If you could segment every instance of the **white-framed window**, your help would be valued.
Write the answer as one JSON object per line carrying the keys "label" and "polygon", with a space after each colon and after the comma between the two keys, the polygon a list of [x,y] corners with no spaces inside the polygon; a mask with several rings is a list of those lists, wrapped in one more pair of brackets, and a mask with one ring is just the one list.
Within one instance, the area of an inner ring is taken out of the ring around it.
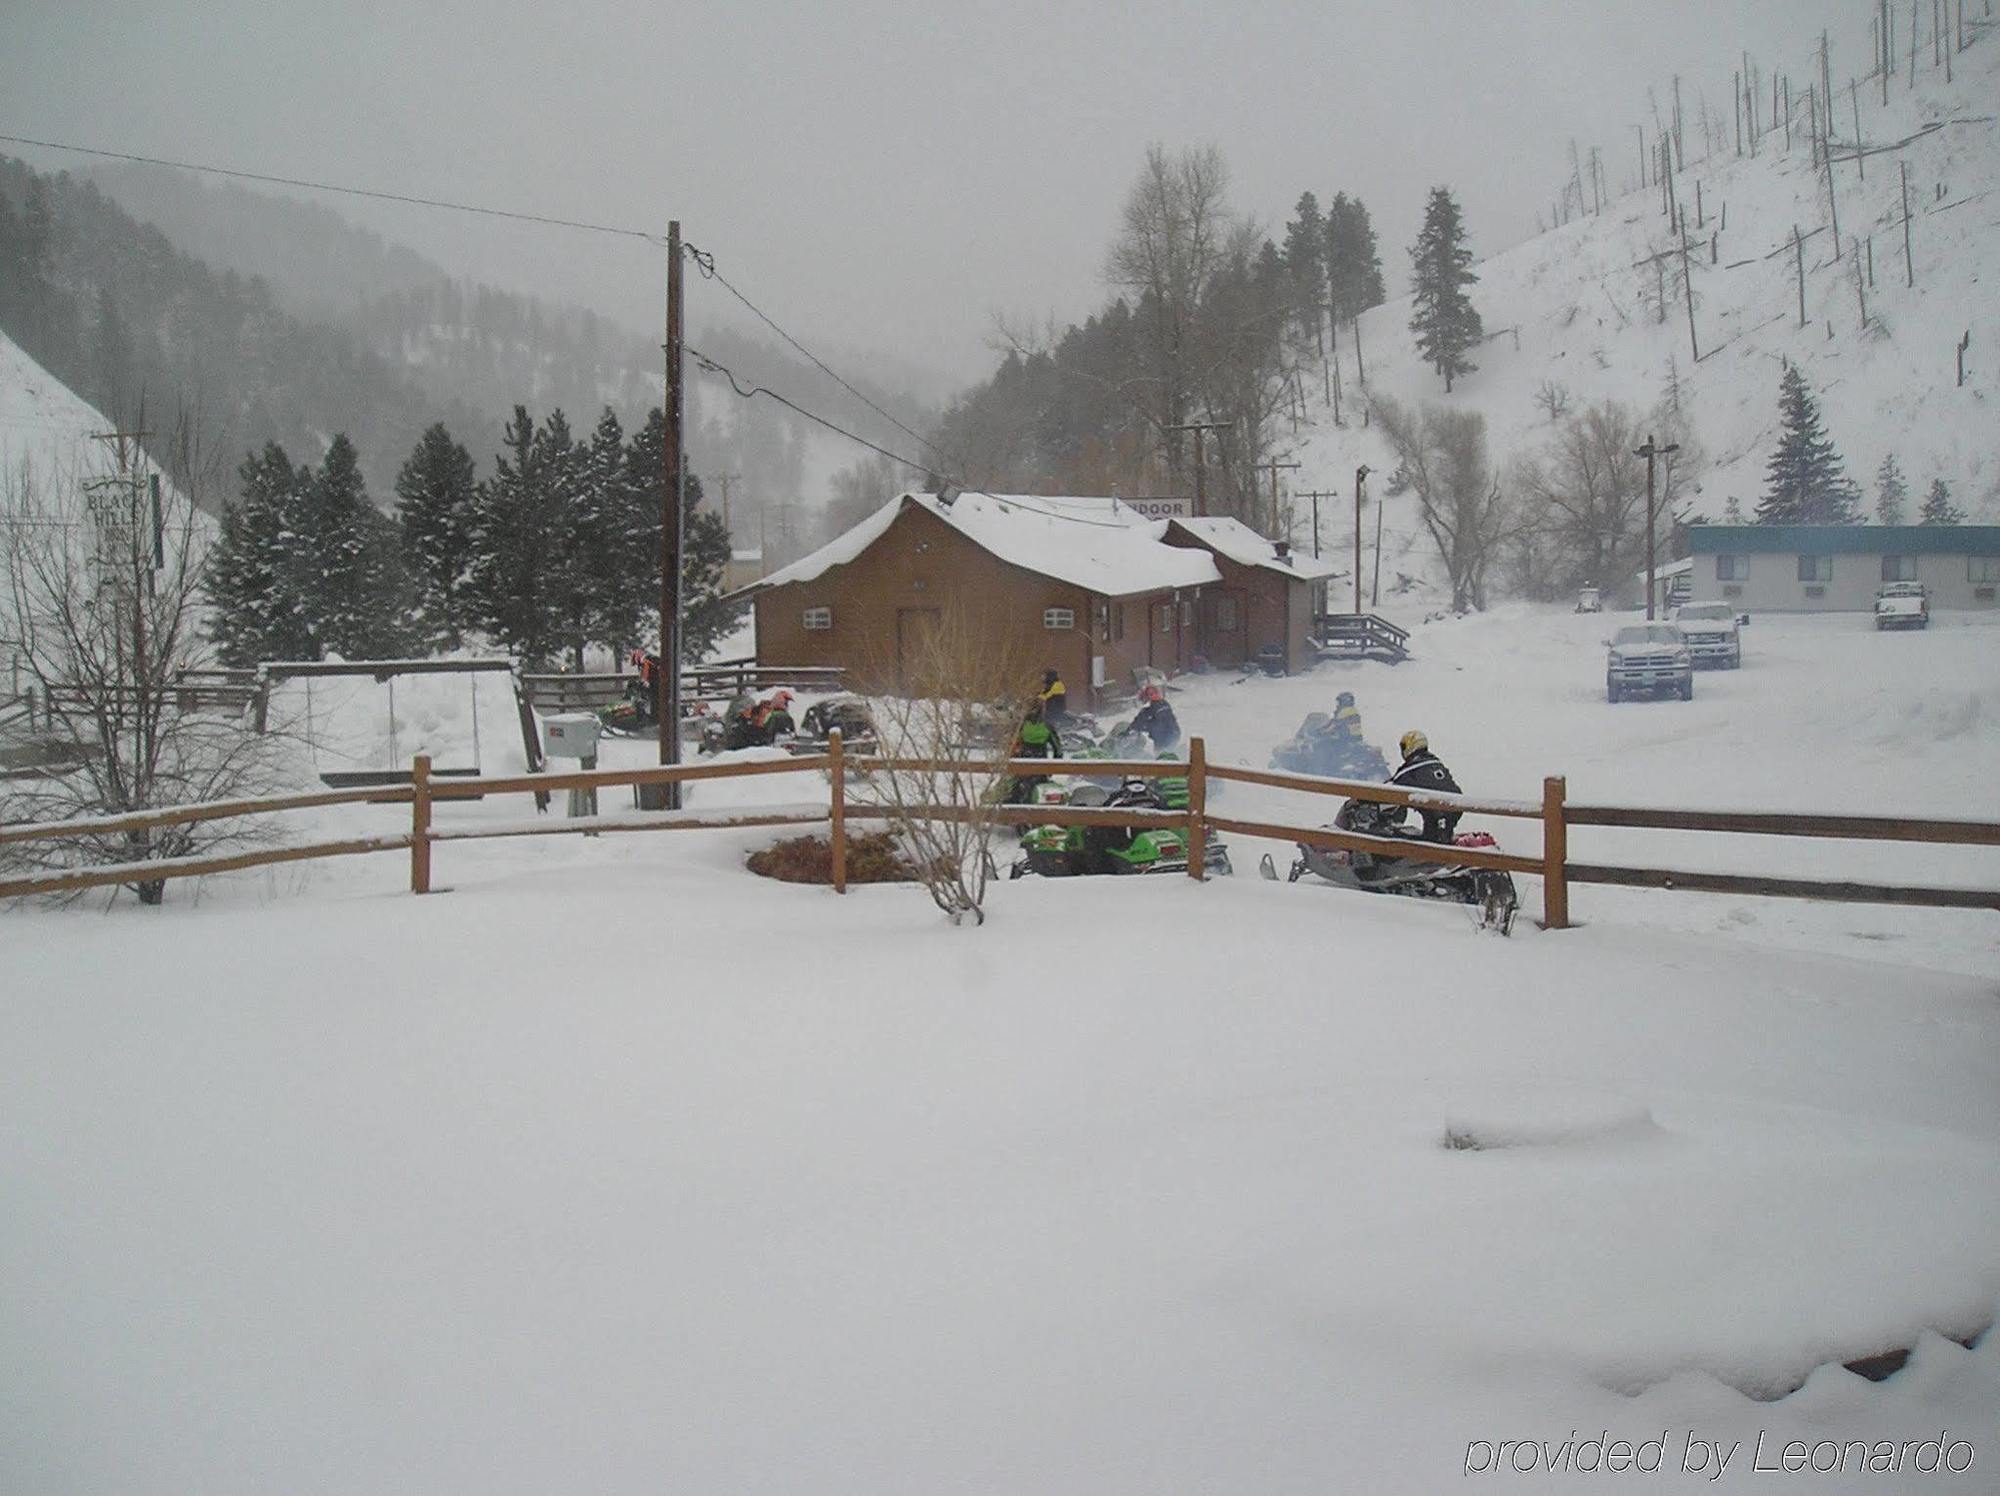
{"label": "white-framed window", "polygon": [[1916,557],[1912,555],[1884,555],[1881,559],[1881,569],[1880,574],[1882,582],[1903,581],[1911,581],[1916,579]]}
{"label": "white-framed window", "polygon": [[1832,571],[1831,556],[1798,555],[1797,560],[1798,581],[1810,583],[1825,583],[1830,581]]}
{"label": "white-framed window", "polygon": [[1171,634],[1174,629],[1174,606],[1170,602],[1157,605],[1156,610],[1158,624],[1158,631],[1162,634]]}
{"label": "white-framed window", "polygon": [[827,631],[832,629],[832,611],[829,606],[807,608],[803,612],[803,628],[808,631]]}
{"label": "white-framed window", "polygon": [[1715,573],[1717,581],[1740,581],[1747,579],[1748,569],[1748,556],[1726,553],[1718,553],[1715,558]]}
{"label": "white-framed window", "polygon": [[1969,556],[1968,561],[1968,580],[1973,583],[1982,584],[1990,584],[2000,582],[2000,556]]}
{"label": "white-framed window", "polygon": [[1043,617],[1043,625],[1046,630],[1055,631],[1067,631],[1075,628],[1075,613],[1073,609],[1053,607],[1044,610]]}

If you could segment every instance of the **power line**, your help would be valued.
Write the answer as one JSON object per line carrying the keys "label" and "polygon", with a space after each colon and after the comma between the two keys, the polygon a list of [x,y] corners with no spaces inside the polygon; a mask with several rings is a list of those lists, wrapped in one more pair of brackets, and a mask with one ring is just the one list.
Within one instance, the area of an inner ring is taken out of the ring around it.
{"label": "power line", "polygon": [[22,145],[238,179],[520,221],[633,238],[664,246],[664,236],[636,229],[398,193],[253,172],[167,158],[160,158],[0,133],[0,142]]}
{"label": "power line", "polygon": [[[736,395],[746,400],[762,395],[794,412],[805,419],[912,470],[936,474],[936,469],[924,463],[906,458],[802,406],[782,394],[763,385],[744,386],[728,368],[690,345],[683,344],[685,351],[703,371],[719,375],[727,381]],[[946,478],[960,491],[989,499],[1004,509],[1013,509],[1067,522],[1101,528],[1125,530],[1133,527],[1114,521],[1101,521],[1043,508],[1016,496],[1002,496]]]}
{"label": "power line", "polygon": [[778,324],[716,269],[713,254],[702,251],[690,244],[684,247],[702,275],[719,283],[747,309],[796,351],[845,390],[901,431],[924,446],[938,459],[947,455],[926,437],[908,426],[837,373]]}

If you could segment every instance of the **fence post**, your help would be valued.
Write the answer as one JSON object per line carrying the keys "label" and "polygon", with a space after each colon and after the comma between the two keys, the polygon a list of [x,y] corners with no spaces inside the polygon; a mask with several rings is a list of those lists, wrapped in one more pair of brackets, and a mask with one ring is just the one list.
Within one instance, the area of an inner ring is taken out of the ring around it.
{"label": "fence post", "polygon": [[1206,783],[1205,742],[1200,736],[1189,741],[1189,817],[1187,847],[1189,876],[1197,881],[1205,880],[1205,848],[1206,834],[1205,811]]}
{"label": "fence post", "polygon": [[1566,778],[1559,776],[1545,777],[1543,798],[1544,928],[1560,930],[1569,928],[1567,876],[1567,831],[1564,809],[1566,794]]}
{"label": "fence post", "polygon": [[832,881],[836,893],[844,894],[846,890],[846,860],[844,760],[843,733],[836,727],[829,732],[828,747],[831,795],[830,808],[830,840]]}
{"label": "fence post", "polygon": [[427,755],[417,755],[413,761],[412,780],[413,793],[412,806],[411,876],[412,893],[428,894],[431,884],[431,844],[430,840],[431,808],[430,784],[431,758]]}

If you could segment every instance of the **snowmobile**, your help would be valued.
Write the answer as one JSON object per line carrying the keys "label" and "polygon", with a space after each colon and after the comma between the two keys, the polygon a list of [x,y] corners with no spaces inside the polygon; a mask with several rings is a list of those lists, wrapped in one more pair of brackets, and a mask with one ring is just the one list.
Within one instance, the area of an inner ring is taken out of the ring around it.
{"label": "snowmobile", "polygon": [[1305,718],[1291,740],[1273,749],[1268,766],[1275,770],[1333,778],[1378,782],[1388,779],[1390,767],[1380,750],[1358,739],[1330,733],[1325,730],[1331,719],[1327,713],[1313,712]]}
{"label": "snowmobile", "polygon": [[[1010,867],[1009,878],[1019,878],[1030,873],[1054,877],[1070,876],[1187,873],[1189,864],[1185,837],[1177,828],[1039,825],[1029,828],[1022,838],[1020,858]],[[1079,785],[1059,802],[1084,807],[1174,809],[1173,797],[1148,780],[1133,778],[1108,793],[1095,786]],[[1204,842],[1204,871],[1226,875],[1234,871],[1225,845],[1210,837]],[[1178,809],[1187,806],[1184,781]]]}
{"label": "snowmobile", "polygon": [[[1301,844],[1286,881],[1296,882],[1308,872],[1336,886],[1378,893],[1445,900],[1479,907],[1482,926],[1509,934],[1519,904],[1512,876],[1505,871],[1387,857],[1372,852],[1322,849]],[[1341,806],[1332,828],[1360,834],[1424,842],[1420,829],[1403,825],[1407,807],[1350,798]],[[1458,833],[1451,844],[1465,849],[1496,849],[1497,843],[1485,832]],[[1275,882],[1278,874],[1268,853],[1260,861],[1260,873]]]}
{"label": "snowmobile", "polygon": [[624,699],[599,711],[597,715],[603,733],[610,736],[631,737],[650,737],[658,732],[657,706],[652,688],[635,678],[626,686]]}
{"label": "snowmobile", "polygon": [[866,700],[859,695],[843,693],[817,702],[807,708],[799,722],[799,735],[787,746],[796,754],[815,754],[826,751],[831,730],[841,729],[844,751],[871,754],[878,751],[878,736]]}

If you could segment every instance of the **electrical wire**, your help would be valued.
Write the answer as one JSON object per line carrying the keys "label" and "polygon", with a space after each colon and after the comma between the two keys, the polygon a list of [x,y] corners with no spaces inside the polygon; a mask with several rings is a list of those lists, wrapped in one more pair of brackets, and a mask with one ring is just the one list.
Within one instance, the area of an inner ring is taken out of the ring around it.
{"label": "electrical wire", "polygon": [[260,173],[167,158],[160,158],[0,133],[1,142],[176,169],[236,179],[433,208],[639,239],[665,247],[666,236],[646,231],[552,216]]}
{"label": "electrical wire", "polygon": [[855,398],[930,451],[934,458],[944,459],[948,456],[928,438],[911,428],[845,379],[803,345],[737,288],[715,268],[714,255],[684,243],[684,248],[703,276],[718,283],[793,349]]}
{"label": "electrical wire", "polygon": [[[746,388],[726,366],[684,343],[683,349],[703,371],[718,375],[725,379],[738,397],[749,400],[762,395],[829,431],[912,470],[935,473],[935,469],[894,452],[810,410],[767,386],[755,385]],[[1002,496],[946,478],[951,485],[961,491],[991,500],[1003,509],[1024,511],[1044,517],[1099,528],[1127,531],[1131,526],[1120,522],[1095,520],[1040,507],[1017,496]]]}

